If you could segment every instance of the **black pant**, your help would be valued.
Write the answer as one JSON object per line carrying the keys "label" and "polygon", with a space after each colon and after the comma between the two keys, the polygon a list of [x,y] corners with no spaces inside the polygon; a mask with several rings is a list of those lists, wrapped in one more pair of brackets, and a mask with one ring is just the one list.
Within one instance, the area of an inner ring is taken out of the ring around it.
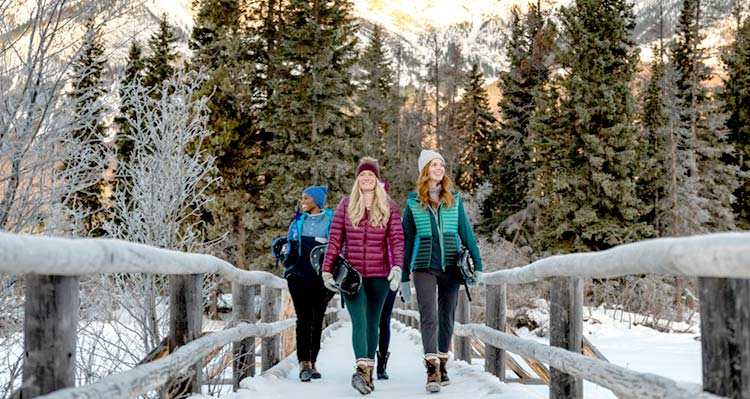
{"label": "black pant", "polygon": [[387,353],[389,349],[390,337],[390,325],[392,313],[397,291],[389,291],[381,315],[379,326],[379,342],[378,351],[383,355]]}
{"label": "black pant", "polygon": [[290,273],[287,278],[289,291],[291,295],[297,317],[296,329],[297,356],[299,361],[307,361],[316,362],[320,348],[322,325],[327,305],[326,295],[328,291],[324,286],[321,280],[308,280]]}

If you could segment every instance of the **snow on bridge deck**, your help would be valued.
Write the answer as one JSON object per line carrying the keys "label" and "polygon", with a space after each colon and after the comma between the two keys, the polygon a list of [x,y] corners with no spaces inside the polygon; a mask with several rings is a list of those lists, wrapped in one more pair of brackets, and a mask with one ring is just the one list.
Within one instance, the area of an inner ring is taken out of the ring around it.
{"label": "snow on bridge deck", "polygon": [[[429,396],[435,399],[472,399],[476,398],[513,399],[547,398],[547,387],[535,387],[518,384],[504,384],[490,374],[483,371],[483,365],[451,360],[447,368],[452,383],[442,388],[438,394],[431,394],[425,391],[426,372],[422,362],[423,353],[420,336],[416,330],[405,327],[397,321],[392,321],[391,356],[388,365],[389,380],[375,380],[375,391],[365,397],[396,399],[425,397]],[[243,380],[239,391],[223,396],[228,399],[280,399],[284,398],[305,399],[363,398],[351,385],[351,377],[354,371],[354,356],[351,344],[351,323],[346,321],[338,328],[326,330],[317,366],[324,378],[303,383],[299,380],[296,354],[292,355],[264,374]],[[208,397],[193,395],[194,399]]]}

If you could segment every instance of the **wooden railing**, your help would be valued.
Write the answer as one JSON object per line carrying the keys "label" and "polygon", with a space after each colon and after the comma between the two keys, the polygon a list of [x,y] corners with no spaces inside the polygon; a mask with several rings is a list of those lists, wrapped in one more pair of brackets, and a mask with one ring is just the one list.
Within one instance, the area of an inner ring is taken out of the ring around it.
{"label": "wooden railing", "polygon": [[[229,344],[233,345],[233,383],[236,390],[241,379],[255,375],[256,337],[261,337],[261,370],[268,370],[280,361],[280,333],[295,324],[295,319],[279,320],[281,309],[281,290],[286,288],[286,281],[270,273],[259,271],[244,271],[214,256],[166,250],[145,245],[106,239],[84,239],[76,240],[0,233],[0,272],[25,276],[26,289],[23,384],[18,396],[24,398],[41,397],[48,398],[133,398],[151,391],[166,389],[167,396],[178,397],[201,391],[202,360],[211,352]],[[76,336],[79,307],[79,276],[110,273],[139,273],[169,275],[170,295],[170,322],[169,343],[172,353],[164,358],[143,364],[123,373],[105,377],[95,383],[74,388]],[[232,282],[233,320],[231,328],[201,337],[202,304],[201,291],[203,274],[218,274]],[[255,307],[256,287],[260,287],[262,323],[257,322]],[[330,312],[326,317],[326,323],[332,323],[338,312]]]}
{"label": "wooden railing", "polygon": [[[485,273],[486,299],[485,324],[470,324],[468,303],[464,295],[460,296],[456,317],[454,352],[456,358],[471,362],[471,337],[485,343],[485,369],[505,382],[506,350],[550,366],[550,399],[581,398],[583,393],[582,380],[587,380],[606,388],[621,398],[750,398],[750,317],[750,232],[713,234],[680,238],[664,238],[623,245],[601,252],[552,256],[518,268]],[[594,358],[582,355],[583,278],[606,278],[642,274],[662,274],[697,277],[699,285],[703,371],[703,386],[680,383],[657,375],[637,372]],[[550,306],[550,346],[544,345],[506,333],[506,285],[536,282],[546,278],[552,278]],[[414,301],[409,306],[397,305],[400,309],[394,309],[394,317],[410,326],[418,328],[418,313]]]}

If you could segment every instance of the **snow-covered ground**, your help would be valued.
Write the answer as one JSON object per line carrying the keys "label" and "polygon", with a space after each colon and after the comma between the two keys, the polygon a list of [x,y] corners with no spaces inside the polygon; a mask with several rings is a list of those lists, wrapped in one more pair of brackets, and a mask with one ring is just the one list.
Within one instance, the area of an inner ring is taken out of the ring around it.
{"label": "snow-covered ground", "polygon": [[[701,384],[700,342],[696,339],[697,333],[662,333],[646,327],[630,325],[626,322],[619,322],[595,310],[590,319],[597,323],[585,323],[584,330],[585,335],[611,362],[638,371],[654,373],[680,381]],[[353,398],[362,396],[350,386],[350,381],[354,368],[354,357],[351,346],[351,324],[345,321],[337,328],[327,329],[317,365],[323,375],[323,379],[305,383],[299,382],[296,356],[292,355],[263,375],[244,380],[239,391],[223,396],[230,399],[295,398],[315,399],[320,398]],[[391,379],[386,381],[375,381],[376,390],[368,396],[393,399],[430,396],[424,389],[425,372],[421,362],[422,353],[421,342],[417,331],[394,321],[392,327],[391,357],[388,369]],[[546,386],[501,383],[491,375],[483,371],[482,359],[474,359],[471,365],[461,361],[450,361],[448,369],[453,384],[443,388],[439,394],[440,399],[461,398],[548,398],[548,390]],[[584,387],[584,397],[596,399],[615,398],[611,391],[587,382]],[[521,330],[520,336],[542,342],[547,340]]]}

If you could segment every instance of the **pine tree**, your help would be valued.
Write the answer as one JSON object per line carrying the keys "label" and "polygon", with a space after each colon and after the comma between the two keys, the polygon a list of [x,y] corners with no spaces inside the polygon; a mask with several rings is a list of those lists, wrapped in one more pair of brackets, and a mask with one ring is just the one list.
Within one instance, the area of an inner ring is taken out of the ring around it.
{"label": "pine tree", "polygon": [[79,128],[73,131],[71,139],[78,145],[80,152],[94,154],[88,165],[83,166],[82,173],[92,173],[101,177],[92,179],[88,178],[83,179],[98,183],[96,185],[83,187],[72,195],[70,206],[82,214],[82,234],[92,236],[100,236],[104,234],[101,228],[105,215],[102,211],[101,189],[104,182],[104,171],[97,166],[105,156],[103,143],[106,127],[103,120],[104,107],[101,103],[101,98],[106,91],[103,73],[107,61],[103,58],[104,47],[92,20],[88,20],[85,25],[86,31],[79,54],[73,61],[72,67],[73,75],[71,82],[72,88],[68,95],[72,100],[76,117],[80,124]]}
{"label": "pine tree", "polygon": [[461,188],[472,192],[488,179],[491,170],[495,162],[495,156],[501,145],[498,129],[497,122],[490,109],[487,91],[484,87],[484,77],[479,68],[478,64],[474,63],[467,77],[467,81],[461,101],[458,105],[455,116],[457,136],[463,144],[463,149],[458,160],[458,184]]}
{"label": "pine tree", "polygon": [[[117,150],[118,158],[119,162],[129,162],[133,147],[133,142],[129,137],[132,132],[131,128],[128,124],[126,115],[130,115],[132,120],[132,110],[127,102],[123,101],[119,114],[114,120],[115,124],[118,128],[118,132],[116,136]],[[134,84],[136,80],[143,79],[144,62],[142,56],[142,51],[137,41],[132,41],[129,50],[128,59],[122,80],[122,85],[126,86]],[[120,98],[123,98],[124,93],[120,91]]]}
{"label": "pine tree", "polygon": [[[400,172],[404,167],[403,153],[410,148],[404,140],[400,122],[401,110],[405,100],[399,93],[398,80],[394,66],[394,62],[397,66],[401,59],[394,60],[386,42],[388,39],[381,26],[375,24],[370,34],[369,41],[358,63],[360,73],[357,80],[360,82],[356,94],[356,103],[359,108],[363,126],[363,150],[380,161],[382,177],[388,180],[392,188],[391,193],[395,195],[404,195],[411,190],[413,183],[411,176]],[[405,188],[406,192],[397,192],[395,188]],[[396,56],[401,57],[396,48]],[[418,151],[414,149],[411,153]]]}
{"label": "pine tree", "polygon": [[383,31],[381,26],[375,24],[370,35],[370,40],[359,62],[361,73],[359,77],[360,84],[357,93],[356,101],[364,120],[364,137],[366,141],[375,145],[373,156],[381,157],[386,155],[386,140],[389,135],[398,125],[398,113],[401,100],[399,96],[392,67],[392,61],[385,44]]}
{"label": "pine tree", "polygon": [[[538,110],[537,102],[549,80],[548,65],[555,37],[555,26],[547,21],[538,5],[531,4],[526,14],[522,14],[518,7],[511,8],[510,39],[507,44],[506,53],[509,63],[509,70],[500,73],[498,85],[502,93],[502,98],[498,105],[501,116],[500,133],[502,145],[496,153],[497,161],[488,173],[488,180],[492,186],[492,191],[483,204],[483,230],[496,231],[500,225],[507,225],[499,231],[510,240],[516,241],[519,233],[527,228],[528,221],[521,221],[533,217],[527,196],[535,180],[531,172],[532,164],[532,152],[530,122]],[[526,241],[530,240],[531,232],[527,231],[523,235]],[[509,218],[516,214],[512,222]]]}
{"label": "pine tree", "polygon": [[[356,38],[351,2],[342,0],[324,2],[316,0],[293,0],[284,11],[284,29],[280,34],[277,50],[271,54],[270,65],[274,65],[276,77],[270,81],[269,118],[261,122],[274,136],[270,152],[261,159],[261,169],[267,185],[259,200],[261,206],[268,210],[258,244],[267,249],[274,236],[279,234],[288,226],[292,212],[304,188],[312,183],[329,185],[329,194],[350,192],[355,159],[361,155],[359,138],[362,130],[354,124],[354,89],[351,69],[356,61]],[[336,195],[329,195],[328,206],[335,206]]]}
{"label": "pine tree", "polygon": [[214,133],[205,144],[206,151],[217,158],[215,163],[223,183],[214,187],[211,194],[216,198],[209,207],[209,239],[225,236],[222,245],[226,257],[243,269],[251,266],[249,260],[267,252],[259,250],[248,244],[254,240],[255,220],[260,218],[252,198],[256,198],[264,188],[259,179],[258,158],[267,150],[271,136],[260,128],[258,112],[262,108],[254,106],[253,94],[259,91],[256,84],[260,81],[255,75],[257,63],[253,58],[253,51],[257,48],[248,31],[241,22],[249,13],[237,3],[220,0],[202,0],[194,3],[197,13],[190,44],[194,52],[190,66],[207,74],[208,78],[197,95],[210,97],[208,104],[210,111],[209,127]]}
{"label": "pine tree", "polygon": [[[459,132],[460,124],[457,114],[460,89],[466,85],[465,59],[460,44],[452,40],[447,43],[445,54],[439,70],[441,77],[439,77],[441,90],[438,94],[439,103],[443,109],[441,113],[443,120],[440,124],[442,131],[441,151],[446,158],[452,160],[451,164],[455,165],[459,164],[463,146]],[[453,170],[453,175],[458,176],[457,170]]]}
{"label": "pine tree", "polygon": [[703,210],[704,202],[698,194],[699,188],[699,181],[696,175],[690,173],[691,146],[690,133],[685,123],[687,110],[682,99],[678,96],[676,71],[659,57],[652,65],[650,78],[643,101],[644,105],[642,115],[643,132],[641,138],[642,148],[639,196],[649,205],[650,211],[645,215],[644,220],[652,223],[659,236],[680,236],[702,231],[700,225],[706,222],[709,217],[708,213]]}
{"label": "pine tree", "polygon": [[173,64],[177,57],[174,47],[177,40],[173,29],[168,22],[166,14],[162,14],[160,21],[159,28],[148,40],[148,44],[151,54],[144,59],[144,67],[145,75],[144,82],[147,86],[152,87],[159,85],[165,80],[170,79],[174,73],[174,68]]}
{"label": "pine tree", "polygon": [[647,237],[652,234],[651,226],[640,220],[646,208],[636,194],[636,179],[638,168],[638,129],[633,123],[635,115],[635,103],[629,86],[635,74],[638,63],[637,47],[630,37],[635,21],[631,3],[624,1],[577,0],[573,5],[561,11],[561,46],[557,57],[565,72],[559,79],[561,94],[560,114],[563,119],[558,121],[548,136],[536,138],[546,142],[542,152],[539,157],[552,157],[543,161],[551,166],[536,169],[535,174],[546,183],[546,192],[555,202],[548,201],[540,212],[538,224],[538,246],[554,252],[565,251],[600,250]]}
{"label": "pine tree", "polygon": [[694,219],[690,224],[701,227],[691,233],[729,230],[735,227],[732,206],[734,199],[733,193],[737,184],[736,176],[737,168],[726,161],[731,158],[732,149],[727,142],[727,132],[725,126],[725,116],[711,97],[704,83],[711,75],[711,70],[704,64],[705,50],[699,46],[703,36],[699,34],[701,9],[698,0],[684,0],[683,5],[676,29],[675,38],[671,45],[671,63],[677,74],[677,96],[682,101],[684,126],[691,133],[688,145],[689,175],[698,179],[698,188],[695,201],[701,203],[704,211],[710,215],[705,221]]}
{"label": "pine tree", "polygon": [[745,230],[750,229],[750,94],[747,89],[750,85],[750,21],[746,18],[739,26],[733,43],[728,46],[722,57],[727,73],[720,99],[724,102],[724,110],[728,116],[726,125],[729,130],[727,140],[734,148],[734,155],[728,161],[738,166],[741,172],[738,187],[734,193],[736,200],[734,204],[734,213],[738,228]]}
{"label": "pine tree", "polygon": [[445,146],[445,132],[441,110],[443,106],[441,102],[443,98],[442,94],[443,84],[442,61],[445,53],[444,48],[445,44],[433,27],[429,27],[427,32],[420,39],[420,43],[429,49],[430,53],[429,61],[426,64],[427,72],[423,79],[423,83],[427,85],[430,89],[432,106],[433,106],[431,129],[424,133],[431,134],[434,147],[440,151],[444,151]]}

